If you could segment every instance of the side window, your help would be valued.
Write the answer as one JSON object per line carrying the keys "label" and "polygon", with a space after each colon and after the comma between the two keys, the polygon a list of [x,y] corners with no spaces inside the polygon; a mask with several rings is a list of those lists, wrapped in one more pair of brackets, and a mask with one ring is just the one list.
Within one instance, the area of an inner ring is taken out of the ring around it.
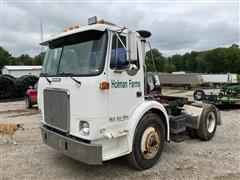
{"label": "side window", "polygon": [[[112,69],[122,69],[126,68],[129,64],[129,62],[127,60],[127,55],[126,51],[124,47],[118,38],[116,34],[113,35],[112,46],[111,52],[110,67]],[[126,37],[124,36],[120,36],[121,40],[126,47]]]}

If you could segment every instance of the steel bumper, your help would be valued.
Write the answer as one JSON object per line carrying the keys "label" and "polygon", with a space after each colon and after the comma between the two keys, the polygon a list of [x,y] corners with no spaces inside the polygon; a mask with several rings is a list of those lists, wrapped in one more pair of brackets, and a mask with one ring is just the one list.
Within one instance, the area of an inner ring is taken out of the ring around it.
{"label": "steel bumper", "polygon": [[102,146],[100,145],[91,144],[83,142],[78,141],[71,138],[67,137],[64,136],[54,132],[47,129],[43,126],[41,126],[42,138],[44,143],[60,151],[66,155],[81,162],[92,165],[98,165],[102,164]]}

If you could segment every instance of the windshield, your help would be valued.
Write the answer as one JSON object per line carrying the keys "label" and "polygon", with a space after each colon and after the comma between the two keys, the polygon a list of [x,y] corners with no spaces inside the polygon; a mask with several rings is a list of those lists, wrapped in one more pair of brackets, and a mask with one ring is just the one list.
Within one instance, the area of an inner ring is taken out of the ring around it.
{"label": "windshield", "polygon": [[76,34],[64,37],[51,42],[45,56],[44,62],[43,64],[42,75],[50,76],[63,75],[89,76],[96,75],[100,74],[103,70],[105,57],[107,46],[107,32],[93,31],[87,31]]}

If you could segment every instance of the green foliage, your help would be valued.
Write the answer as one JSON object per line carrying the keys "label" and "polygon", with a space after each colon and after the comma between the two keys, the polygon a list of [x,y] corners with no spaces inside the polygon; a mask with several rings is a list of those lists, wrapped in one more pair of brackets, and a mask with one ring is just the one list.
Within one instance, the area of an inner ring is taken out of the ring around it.
{"label": "green foliage", "polygon": [[11,54],[9,54],[6,50],[1,47],[0,48],[0,71],[4,65],[8,65],[11,59]]}
{"label": "green foliage", "polygon": [[[162,55],[158,50],[159,49],[151,49],[153,50],[149,51],[146,53],[145,62],[147,69],[147,71],[150,71],[155,72],[155,70],[158,72],[162,72],[164,71],[164,67],[165,59]],[[154,69],[154,65],[155,63],[155,67]]]}
{"label": "green foliage", "polygon": [[175,71],[176,69],[175,65],[169,61],[166,61],[164,67],[164,72],[171,73]]}
{"label": "green foliage", "polygon": [[[185,53],[184,55],[179,55],[177,54],[167,58],[163,57],[161,53],[156,49],[151,49],[154,55],[154,59],[157,65],[156,66],[157,71],[160,72],[165,71],[163,72],[182,71],[190,72],[205,73],[240,73],[240,50],[238,44],[234,44],[227,48],[218,48],[211,50],[206,51],[198,52],[193,51],[189,53]],[[146,54],[146,62],[147,70],[153,71],[152,60],[150,50]],[[158,69],[157,67],[158,64]]]}

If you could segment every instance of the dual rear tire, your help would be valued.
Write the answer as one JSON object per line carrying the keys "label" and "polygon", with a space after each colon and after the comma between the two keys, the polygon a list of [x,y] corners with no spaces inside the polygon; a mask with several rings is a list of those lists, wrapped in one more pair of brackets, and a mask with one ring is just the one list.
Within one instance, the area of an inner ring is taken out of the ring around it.
{"label": "dual rear tire", "polygon": [[198,138],[202,140],[207,141],[211,139],[214,135],[216,131],[217,125],[217,111],[215,107],[216,106],[210,105],[204,105],[203,107],[203,111],[201,116],[199,125],[198,129],[188,128],[187,127],[188,135],[192,138]]}

